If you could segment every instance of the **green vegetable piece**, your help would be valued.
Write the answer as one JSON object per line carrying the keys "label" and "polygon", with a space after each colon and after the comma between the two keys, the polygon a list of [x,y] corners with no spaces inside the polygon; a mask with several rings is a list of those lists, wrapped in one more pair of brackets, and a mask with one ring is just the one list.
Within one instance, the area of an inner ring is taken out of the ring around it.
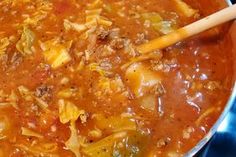
{"label": "green vegetable piece", "polygon": [[110,117],[107,118],[102,115],[99,114],[95,116],[95,123],[99,129],[108,130],[114,132],[124,131],[131,130],[135,131],[136,129],[136,125],[135,121],[130,119],[130,118],[118,116],[114,116]]}
{"label": "green vegetable piece", "polygon": [[141,15],[144,20],[148,20],[152,23],[157,23],[163,20],[163,19],[158,13],[154,12],[149,12],[151,13],[144,13]]}
{"label": "green vegetable piece", "polygon": [[103,7],[103,8],[106,12],[111,13],[113,8],[112,9],[112,5],[108,4],[105,4]]}
{"label": "green vegetable piece", "polygon": [[167,34],[172,32],[173,31],[174,31],[173,25],[171,21],[166,21],[160,16],[161,15],[155,12],[151,12],[149,13],[143,13],[142,16],[143,20],[147,20],[150,21],[152,28],[156,31],[163,34]]}
{"label": "green vegetable piece", "polygon": [[170,21],[162,21],[158,23],[153,23],[152,25],[155,30],[162,33],[163,34],[168,34],[174,31],[174,29],[172,27],[172,22]]}
{"label": "green vegetable piece", "polygon": [[125,156],[140,157],[144,156],[144,151],[149,139],[148,136],[135,131],[130,131],[128,132],[121,132],[113,134],[97,142],[93,143],[82,149],[82,152],[86,155],[90,157],[121,157]]}

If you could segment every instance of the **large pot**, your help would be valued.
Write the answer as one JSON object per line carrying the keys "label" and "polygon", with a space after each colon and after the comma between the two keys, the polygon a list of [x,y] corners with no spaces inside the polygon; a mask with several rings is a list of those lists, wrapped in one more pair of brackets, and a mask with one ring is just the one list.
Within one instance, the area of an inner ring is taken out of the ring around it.
{"label": "large pot", "polygon": [[[224,110],[219,118],[213,126],[205,137],[193,148],[187,153],[185,155],[186,157],[190,157],[195,155],[206,144],[212,137],[216,132],[222,122],[230,111],[236,100],[236,49],[236,21],[235,21],[228,24],[224,25],[222,29],[224,37],[223,40],[225,47],[225,53],[227,53],[232,63],[233,80],[232,81],[232,92],[230,97],[226,105]],[[226,0],[225,3],[220,0],[211,1],[201,0],[196,1],[192,0],[186,0],[188,1],[199,8],[199,9],[203,11],[203,13],[207,15],[212,13],[227,6],[232,4],[230,0]],[[210,8],[208,7],[211,6]]]}

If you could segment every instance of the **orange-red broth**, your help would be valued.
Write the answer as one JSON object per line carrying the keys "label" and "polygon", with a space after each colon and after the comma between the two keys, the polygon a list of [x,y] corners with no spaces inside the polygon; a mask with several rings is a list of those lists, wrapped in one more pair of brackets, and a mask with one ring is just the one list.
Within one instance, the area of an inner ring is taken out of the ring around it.
{"label": "orange-red broth", "polygon": [[[86,19],[85,10],[91,9],[92,2],[71,0],[67,1],[60,0],[46,1],[39,0],[35,1],[11,0],[0,2],[1,9],[0,16],[0,38],[8,37],[9,43],[4,52],[0,53],[0,109],[0,156],[20,157],[25,156],[94,156],[180,156],[189,150],[205,135],[216,120],[223,109],[230,92],[230,84],[232,77],[230,73],[230,63],[222,48],[218,28],[204,34],[161,51],[156,52],[156,58],[134,63],[130,67],[120,68],[126,63],[139,56],[132,48],[142,43],[166,33],[151,25],[159,20],[142,17],[146,13],[162,16],[161,21],[166,21],[171,24],[164,29],[173,30],[198,19],[201,11],[197,12],[195,16],[187,17],[182,13],[175,1],[155,0],[143,1],[139,0],[121,1],[104,0],[101,4],[95,4],[94,9],[102,9],[101,16],[113,23],[109,26],[104,26],[100,24],[84,38],[82,33],[72,29],[66,30],[64,24],[65,19],[78,24],[84,23]],[[44,54],[41,44],[57,38],[57,44],[62,45],[69,41],[73,41],[67,51],[71,58],[69,62],[63,63],[60,67],[53,68],[51,62]],[[72,103],[79,110],[85,112],[74,121],[62,123],[59,111],[59,100]],[[34,33],[34,39],[30,48],[31,54],[20,52],[16,45],[22,38],[22,30],[26,27]],[[71,136],[71,129],[73,124],[77,141],[74,149],[66,144]],[[30,91],[29,101],[18,89],[22,86]],[[47,104],[46,108],[38,105],[37,98]],[[23,133],[24,127],[36,134]],[[26,22],[27,17],[37,21],[36,23]],[[17,98],[13,100],[9,98],[12,92]],[[104,46],[111,48],[104,54]],[[44,5],[51,6],[40,12]],[[70,93],[57,94],[69,89]],[[37,20],[37,14],[43,16]],[[112,37],[107,37],[112,33],[114,33]]]}

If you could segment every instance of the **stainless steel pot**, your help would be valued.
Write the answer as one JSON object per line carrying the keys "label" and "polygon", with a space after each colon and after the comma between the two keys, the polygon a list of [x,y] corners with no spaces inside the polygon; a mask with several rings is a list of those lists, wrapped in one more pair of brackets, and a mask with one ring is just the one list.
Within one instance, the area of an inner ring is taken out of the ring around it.
{"label": "stainless steel pot", "polygon": [[[212,137],[216,132],[219,127],[222,123],[226,116],[230,111],[232,107],[236,101],[236,62],[236,21],[231,24],[231,25],[228,32],[226,33],[225,38],[227,38],[228,39],[224,41],[228,42],[225,44],[230,44],[231,49],[227,50],[226,49],[226,53],[230,53],[232,54],[233,66],[233,76],[234,84],[232,89],[232,93],[226,105],[224,110],[219,118],[212,128],[210,130],[206,136],[193,148],[188,152],[184,155],[187,157],[191,157],[193,156],[203,148],[203,146],[207,144],[207,143]],[[232,5],[231,1],[230,0],[226,0],[226,2],[228,5]]]}

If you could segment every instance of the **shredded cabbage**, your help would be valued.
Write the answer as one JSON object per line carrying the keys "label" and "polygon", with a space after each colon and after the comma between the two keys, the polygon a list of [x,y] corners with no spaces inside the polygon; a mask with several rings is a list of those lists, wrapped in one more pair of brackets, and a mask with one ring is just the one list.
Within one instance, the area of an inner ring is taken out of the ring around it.
{"label": "shredded cabbage", "polygon": [[154,72],[146,67],[144,64],[140,63],[133,63],[126,71],[126,75],[127,83],[137,98],[141,97],[150,92],[151,89],[156,85],[160,83],[162,78],[161,78],[160,74]]}
{"label": "shredded cabbage", "polygon": [[202,113],[201,114],[195,122],[196,125],[199,126],[200,126],[201,122],[207,117],[216,112],[218,112],[222,109],[219,107],[214,107],[216,106],[209,108],[204,112]]}
{"label": "shredded cabbage", "polygon": [[34,97],[34,98],[36,101],[38,106],[45,111],[49,111],[48,110],[47,107],[48,109],[48,104],[43,100],[40,98]]}
{"label": "shredded cabbage", "polygon": [[139,103],[142,108],[148,111],[154,112],[156,109],[157,103],[157,99],[155,95],[147,95],[145,96],[140,98]]}
{"label": "shredded cabbage", "polygon": [[39,142],[39,143],[33,145],[30,143],[26,143],[16,144],[15,146],[20,149],[25,151],[35,156],[39,156],[52,157],[59,157],[59,155],[57,153],[58,147],[56,143],[43,142]]}
{"label": "shredded cabbage", "polygon": [[10,123],[9,118],[5,115],[0,115],[0,140],[6,138],[7,137],[7,133],[10,128]]}
{"label": "shredded cabbage", "polygon": [[87,29],[86,25],[82,24],[79,24],[68,21],[70,20],[65,19],[64,22],[64,26],[65,30],[68,30],[66,31],[70,30],[74,30],[80,33],[86,30]]}
{"label": "shredded cabbage", "polygon": [[141,15],[144,20],[148,20],[152,23],[158,23],[164,20],[163,19],[161,16],[159,16],[161,15],[155,12],[150,12],[148,13],[144,13]]}
{"label": "shredded cabbage", "polygon": [[145,20],[146,22],[146,20],[150,22],[151,26],[158,32],[163,33],[161,34],[166,34],[170,33],[174,31],[173,22],[171,21],[167,21],[163,19],[160,15],[161,14],[159,14],[155,12],[152,12],[148,13],[144,13],[140,16]]}
{"label": "shredded cabbage", "polygon": [[95,31],[98,25],[105,26],[103,27],[108,27],[112,25],[112,21],[109,20],[101,15],[102,11],[103,3],[101,0],[96,0],[92,3],[88,3],[87,8],[87,9],[85,12],[86,16],[85,21],[86,22],[81,24],[70,22],[69,20],[65,19],[64,22],[64,28],[67,30],[74,30],[80,33],[82,33],[80,36],[81,39],[87,39],[90,34]]}
{"label": "shredded cabbage", "polygon": [[71,49],[72,41],[69,41],[64,44],[57,43],[60,41],[54,40],[50,40],[44,43],[41,43],[41,47],[43,50],[44,51],[43,54],[46,60],[51,66],[54,69],[58,68],[66,64],[70,61],[71,61],[71,57],[69,53],[70,47]]}
{"label": "shredded cabbage", "polygon": [[127,117],[116,116],[108,117],[107,118],[104,116],[100,114],[98,114],[94,116],[96,126],[100,129],[105,130],[109,130],[113,132],[115,132],[131,130],[135,131],[136,129],[136,125],[135,121]]}
{"label": "shredded cabbage", "polygon": [[16,47],[19,52],[23,55],[25,56],[27,55],[31,55],[33,52],[34,51],[32,46],[33,46],[34,41],[35,39],[35,35],[28,27],[24,26],[23,29],[23,30],[20,40],[17,42]]}
{"label": "shredded cabbage", "polygon": [[83,153],[90,157],[112,157],[131,156],[140,157],[145,156],[145,152],[144,151],[148,141],[148,136],[140,133],[136,131],[124,131],[116,133],[115,133],[98,141],[88,145],[88,146],[82,149]]}
{"label": "shredded cabbage", "polygon": [[153,28],[157,31],[161,32],[163,34],[168,34],[174,31],[174,29],[172,25],[172,22],[170,21],[160,21],[162,22],[154,23],[152,24]]}
{"label": "shredded cabbage", "polygon": [[15,92],[12,90],[11,93],[8,98],[9,103],[16,109],[19,109],[18,104],[17,106],[18,98]]}
{"label": "shredded cabbage", "polygon": [[76,157],[80,157],[81,156],[80,153],[80,144],[78,135],[74,122],[71,122],[70,128],[69,126],[71,132],[70,137],[65,143],[65,145],[68,149],[74,153]]}
{"label": "shredded cabbage", "polygon": [[[37,105],[43,110],[47,112],[50,111],[46,108],[48,108],[48,104],[43,100],[40,98],[38,98],[34,96],[32,91],[30,91],[27,87],[23,86],[19,86],[18,89],[19,92],[23,99],[25,99],[27,101],[33,101],[35,100]],[[13,94],[12,96],[14,96]]]}
{"label": "shredded cabbage", "polygon": [[39,138],[43,138],[43,136],[42,135],[27,128],[23,127],[21,127],[21,129],[22,135],[27,136],[35,137]]}
{"label": "shredded cabbage", "polygon": [[6,52],[7,48],[10,43],[8,38],[5,37],[5,38],[0,39],[0,55],[4,54]]}
{"label": "shredded cabbage", "polygon": [[181,12],[184,16],[188,17],[199,16],[198,14],[198,10],[196,10],[194,9],[182,0],[174,0],[175,4],[176,2],[177,7]]}
{"label": "shredded cabbage", "polygon": [[15,108],[16,109],[18,109],[18,104],[17,106],[18,98],[14,91],[12,90],[10,95],[6,94],[3,90],[0,90],[0,107],[6,107],[11,106]]}
{"label": "shredded cabbage", "polygon": [[87,121],[86,120],[85,112],[84,110],[80,110],[77,106],[72,103],[72,102],[61,99],[60,101],[59,99],[59,116],[60,122],[64,124],[70,122],[70,128],[69,126],[71,133],[70,138],[66,141],[65,146],[77,156],[75,157],[80,157],[80,150],[81,144],[82,146],[84,142],[84,138],[78,135],[75,124],[75,122],[80,116],[82,123]]}
{"label": "shredded cabbage", "polygon": [[85,111],[78,108],[76,105],[69,101],[65,101],[64,99],[60,99],[59,102],[59,116],[60,122],[64,124],[69,122],[72,121],[70,122],[75,122],[79,117],[85,115]]}
{"label": "shredded cabbage", "polygon": [[88,65],[90,71],[94,71],[98,72],[101,76],[105,76],[106,72],[105,70],[100,67],[98,63],[92,63]]}
{"label": "shredded cabbage", "polygon": [[33,100],[32,93],[29,89],[24,86],[19,86],[18,89],[19,92],[22,97],[27,101],[32,101]]}
{"label": "shredded cabbage", "polygon": [[103,3],[103,1],[101,0],[96,0],[92,3],[90,3],[86,6],[88,6],[88,9],[93,9],[97,8],[102,7]]}
{"label": "shredded cabbage", "polygon": [[[40,21],[46,18],[49,13],[53,8],[53,4],[48,0],[35,0],[36,5],[35,12],[29,17],[28,17],[24,20],[24,24],[26,25],[30,25],[34,27],[38,25]],[[23,0],[26,1],[31,1],[29,0]],[[16,2],[19,3],[21,2]]]}
{"label": "shredded cabbage", "polygon": [[100,138],[102,135],[102,131],[100,129],[96,128],[94,129],[90,131],[89,130],[88,136],[95,138]]}
{"label": "shredded cabbage", "polygon": [[120,141],[126,137],[127,137],[127,132],[120,132],[111,135],[97,142],[93,143],[89,145],[83,149],[82,148],[82,152],[89,156],[90,157],[110,157],[112,156],[113,148],[114,143],[118,143],[118,139]]}

